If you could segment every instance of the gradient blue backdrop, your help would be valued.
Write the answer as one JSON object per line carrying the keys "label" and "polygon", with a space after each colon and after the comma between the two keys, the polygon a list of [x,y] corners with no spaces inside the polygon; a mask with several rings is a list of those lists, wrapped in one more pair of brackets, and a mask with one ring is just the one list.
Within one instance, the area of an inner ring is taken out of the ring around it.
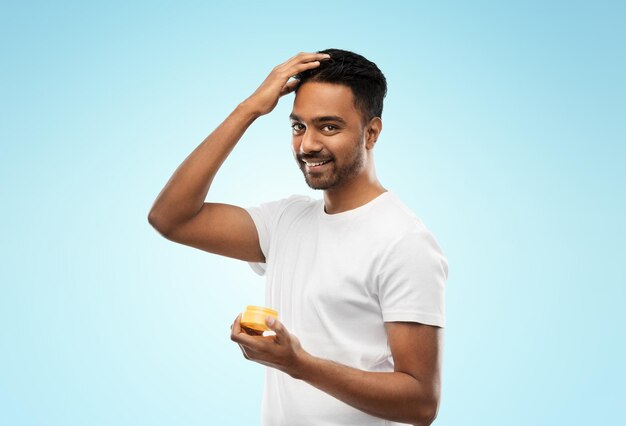
{"label": "gradient blue backdrop", "polygon": [[[276,2],[242,1],[226,5],[206,2],[24,2],[3,2],[0,10],[1,82],[0,220],[2,225],[0,283],[0,425],[258,425],[264,366],[246,361],[229,337],[229,326],[246,304],[263,304],[263,281],[243,263],[166,241],[148,225],[147,214],[158,193],[184,158],[244,99],[254,91],[273,67],[299,52],[335,47],[353,50],[378,63],[390,83],[383,116],[384,128],[376,148],[377,171],[384,186],[397,192],[434,233],[449,260],[443,394],[437,425],[596,425],[626,423],[625,274],[625,77],[626,9],[623,2],[536,1],[532,2]],[[307,189],[290,153],[291,95],[251,127],[217,176],[209,199],[246,206],[298,193],[322,195]]]}

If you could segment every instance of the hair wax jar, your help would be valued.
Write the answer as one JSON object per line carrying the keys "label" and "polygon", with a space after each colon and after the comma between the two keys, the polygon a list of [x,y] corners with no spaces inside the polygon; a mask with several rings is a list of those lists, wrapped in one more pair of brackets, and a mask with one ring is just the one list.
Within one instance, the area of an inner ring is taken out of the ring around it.
{"label": "hair wax jar", "polygon": [[270,328],[266,325],[265,320],[267,316],[271,316],[275,319],[278,319],[278,312],[270,308],[248,305],[240,320],[241,326],[259,332],[270,331]]}

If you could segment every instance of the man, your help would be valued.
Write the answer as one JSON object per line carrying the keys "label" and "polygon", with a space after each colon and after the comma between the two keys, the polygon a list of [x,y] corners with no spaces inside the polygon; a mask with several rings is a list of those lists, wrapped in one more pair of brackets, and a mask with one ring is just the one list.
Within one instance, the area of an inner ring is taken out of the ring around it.
{"label": "man", "polygon": [[[165,238],[213,253],[248,261],[256,272],[267,275],[266,305],[279,311],[281,321],[266,320],[274,335],[251,335],[242,330],[239,315],[231,327],[231,339],[239,344],[245,358],[267,366],[261,423],[265,425],[429,425],[435,418],[439,407],[444,316],[444,287],[448,270],[447,261],[432,235],[398,198],[379,183],[374,168],[373,149],[382,129],[382,109],[386,88],[386,79],[375,64],[354,53],[335,48],[315,53],[300,53],[274,68],[259,88],[227,117],[180,166],[155,201],[148,220]],[[298,195],[246,209],[230,205],[204,202],[214,175],[253,120],[272,111],[281,96],[296,91],[291,118],[293,133],[293,153],[309,187],[323,190],[323,201]]]}

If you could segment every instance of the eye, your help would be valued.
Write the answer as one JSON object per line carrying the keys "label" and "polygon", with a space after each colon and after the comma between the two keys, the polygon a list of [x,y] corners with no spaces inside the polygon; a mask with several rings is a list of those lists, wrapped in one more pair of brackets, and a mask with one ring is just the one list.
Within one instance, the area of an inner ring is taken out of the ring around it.
{"label": "eye", "polygon": [[326,125],[321,128],[323,129],[327,129],[327,131],[332,131],[330,132],[337,130],[337,127],[333,125]]}
{"label": "eye", "polygon": [[303,130],[303,125],[299,123],[293,123],[291,126],[294,133],[297,133]]}

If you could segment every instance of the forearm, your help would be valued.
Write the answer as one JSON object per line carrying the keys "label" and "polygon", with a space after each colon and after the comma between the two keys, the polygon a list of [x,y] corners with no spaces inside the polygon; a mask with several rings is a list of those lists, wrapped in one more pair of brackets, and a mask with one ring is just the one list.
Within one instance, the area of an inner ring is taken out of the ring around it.
{"label": "forearm", "polygon": [[189,219],[195,215],[202,207],[212,182],[218,170],[247,129],[260,114],[243,101],[183,162],[174,173],[156,199],[149,214],[149,221],[156,228],[164,232],[177,224]]}
{"label": "forearm", "polygon": [[437,401],[417,379],[407,373],[399,372],[368,372],[305,354],[298,368],[298,372],[291,375],[300,379],[346,403],[360,410],[377,417],[393,421],[415,425],[429,425],[434,419],[437,409]]}

